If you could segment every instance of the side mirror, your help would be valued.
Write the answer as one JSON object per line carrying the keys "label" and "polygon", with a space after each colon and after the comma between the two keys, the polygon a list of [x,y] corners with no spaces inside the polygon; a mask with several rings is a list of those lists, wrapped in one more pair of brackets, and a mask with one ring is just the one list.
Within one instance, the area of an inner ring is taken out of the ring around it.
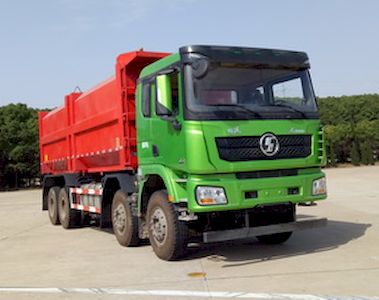
{"label": "side mirror", "polygon": [[157,88],[157,92],[156,111],[157,115],[164,116],[168,116],[172,115],[172,103],[171,84],[170,75],[161,75],[157,76],[156,80]]}

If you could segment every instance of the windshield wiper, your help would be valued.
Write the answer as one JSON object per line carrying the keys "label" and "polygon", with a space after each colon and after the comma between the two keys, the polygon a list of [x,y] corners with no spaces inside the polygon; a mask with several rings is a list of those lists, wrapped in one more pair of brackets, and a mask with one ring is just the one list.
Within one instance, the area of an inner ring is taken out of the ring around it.
{"label": "windshield wiper", "polygon": [[262,118],[262,116],[261,114],[246,107],[242,105],[234,104],[219,104],[215,105],[212,105],[212,107],[237,107],[244,110],[246,112],[251,113],[260,118]]}
{"label": "windshield wiper", "polygon": [[300,114],[305,118],[308,118],[304,111],[300,110],[289,105],[278,103],[280,104],[268,105],[261,105],[263,106],[280,107],[288,108],[289,109]]}

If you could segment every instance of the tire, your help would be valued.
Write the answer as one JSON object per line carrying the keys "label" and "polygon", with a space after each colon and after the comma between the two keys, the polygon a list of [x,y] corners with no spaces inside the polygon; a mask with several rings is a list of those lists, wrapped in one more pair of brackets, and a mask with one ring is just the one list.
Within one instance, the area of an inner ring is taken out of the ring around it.
{"label": "tire", "polygon": [[268,235],[257,236],[256,238],[261,242],[267,244],[281,244],[285,242],[291,237],[292,233],[293,232],[282,232],[284,233],[279,233]]}
{"label": "tire", "polygon": [[67,190],[66,188],[61,188],[59,192],[58,205],[58,210],[59,220],[63,228],[67,229],[77,227],[79,227],[81,223],[81,211],[77,210],[71,209],[68,195]]}
{"label": "tire", "polygon": [[50,221],[53,225],[59,225],[60,223],[58,213],[58,200],[60,188],[58,187],[52,187],[49,189],[47,202],[48,206],[48,213]]}
{"label": "tire", "polygon": [[158,257],[164,260],[174,260],[182,257],[185,253],[187,248],[188,232],[187,224],[178,220],[177,214],[172,203],[168,202],[167,192],[164,189],[153,193],[149,200],[147,211],[147,218],[149,237],[150,242],[155,253]]}
{"label": "tire", "polygon": [[125,193],[119,190],[115,194],[113,198],[111,211],[112,213],[112,219],[113,231],[120,245],[127,247],[137,246],[139,244],[138,229],[138,218],[132,214],[132,208]]}

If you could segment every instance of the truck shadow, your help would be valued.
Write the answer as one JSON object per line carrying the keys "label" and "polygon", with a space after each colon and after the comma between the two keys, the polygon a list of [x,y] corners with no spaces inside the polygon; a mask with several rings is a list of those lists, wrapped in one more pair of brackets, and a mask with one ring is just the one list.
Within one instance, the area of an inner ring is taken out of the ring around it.
{"label": "truck shadow", "polygon": [[185,259],[189,260],[199,258],[206,258],[211,261],[218,262],[226,262],[225,268],[258,263],[266,261],[275,260],[291,257],[332,250],[359,238],[365,235],[366,230],[372,225],[370,224],[357,223],[329,220],[326,227],[317,229],[295,232],[292,236],[286,243],[279,245],[265,245],[258,242],[255,238],[229,242],[206,244],[200,244],[190,245],[187,257]]}

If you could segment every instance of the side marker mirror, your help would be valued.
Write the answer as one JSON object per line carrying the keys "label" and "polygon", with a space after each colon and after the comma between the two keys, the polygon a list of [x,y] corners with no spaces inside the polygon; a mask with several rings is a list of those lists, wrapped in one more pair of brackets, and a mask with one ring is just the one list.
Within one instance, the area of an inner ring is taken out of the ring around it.
{"label": "side marker mirror", "polygon": [[204,58],[200,58],[202,59],[195,60],[191,65],[193,74],[194,77],[199,79],[203,77],[208,73],[209,65],[209,60]]}

